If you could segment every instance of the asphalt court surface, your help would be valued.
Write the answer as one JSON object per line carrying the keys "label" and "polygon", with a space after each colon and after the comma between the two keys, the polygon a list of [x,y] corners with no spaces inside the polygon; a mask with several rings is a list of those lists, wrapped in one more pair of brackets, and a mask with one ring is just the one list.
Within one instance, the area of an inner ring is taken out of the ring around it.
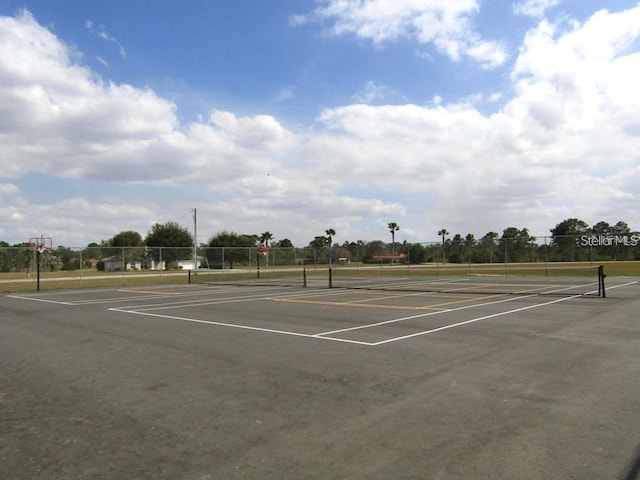
{"label": "asphalt court surface", "polygon": [[0,296],[0,478],[83,479],[244,479],[248,478],[309,479],[445,479],[494,478],[633,479],[640,469],[640,285],[637,279],[608,278],[607,298],[568,295],[448,293],[307,288],[189,285],[48,291]]}
{"label": "asphalt court surface", "polygon": [[[226,285],[172,286],[67,291],[9,296],[43,303],[73,306],[92,306],[127,315],[135,315],[180,322],[188,322],[215,327],[310,338],[371,346],[375,346],[434,334],[501,317],[513,316],[536,309],[551,308],[555,305],[598,301],[595,297],[569,294],[559,296],[538,294],[540,287],[533,285],[518,294],[492,293],[478,293],[457,289],[455,293],[350,289],[303,288],[258,286],[253,287]],[[637,284],[634,280],[622,280],[610,285],[611,292]]]}

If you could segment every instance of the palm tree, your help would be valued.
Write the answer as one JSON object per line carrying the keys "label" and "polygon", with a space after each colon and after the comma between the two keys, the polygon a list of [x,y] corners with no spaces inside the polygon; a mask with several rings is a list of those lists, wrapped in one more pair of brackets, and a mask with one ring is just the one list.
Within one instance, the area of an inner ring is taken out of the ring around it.
{"label": "palm tree", "polygon": [[267,231],[267,232],[262,233],[260,237],[259,238],[260,242],[264,244],[267,248],[269,247],[269,243],[268,242],[274,238],[273,234]]}
{"label": "palm tree", "polygon": [[329,266],[331,266],[331,253],[332,241],[332,237],[336,235],[336,231],[332,228],[328,228],[325,232],[327,236],[329,253]]}
{"label": "palm tree", "polygon": [[443,264],[444,264],[446,260],[445,251],[445,236],[449,234],[449,232],[445,229],[444,228],[438,231],[438,235],[442,237],[443,258]]}
{"label": "palm tree", "polygon": [[395,256],[395,251],[394,247],[395,243],[395,231],[399,231],[400,227],[395,222],[391,222],[388,224],[388,228],[392,236],[392,264],[393,264]]}

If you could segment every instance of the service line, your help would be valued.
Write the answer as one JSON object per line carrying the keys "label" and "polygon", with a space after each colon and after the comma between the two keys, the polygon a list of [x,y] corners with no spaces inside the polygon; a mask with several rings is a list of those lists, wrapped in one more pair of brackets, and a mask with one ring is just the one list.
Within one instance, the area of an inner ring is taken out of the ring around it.
{"label": "service line", "polygon": [[571,299],[578,298],[582,295],[574,295],[576,296],[565,297],[547,302],[536,304],[492,314],[440,327],[433,329],[393,338],[373,343],[372,346],[376,346],[397,341],[404,340],[415,337],[432,334],[438,332],[490,319],[502,316],[520,312],[532,309],[546,306],[562,302]]}

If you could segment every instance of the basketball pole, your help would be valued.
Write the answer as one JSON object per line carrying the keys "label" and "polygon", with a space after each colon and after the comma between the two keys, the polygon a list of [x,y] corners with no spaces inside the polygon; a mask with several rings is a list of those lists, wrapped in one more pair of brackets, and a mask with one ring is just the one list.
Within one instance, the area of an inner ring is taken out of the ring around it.
{"label": "basketball pole", "polygon": [[35,259],[36,267],[36,288],[39,293],[40,290],[41,270],[40,265],[41,257],[41,253],[47,250],[52,250],[52,239],[43,235],[39,237],[31,237],[29,240],[29,247],[33,252],[33,258]]}

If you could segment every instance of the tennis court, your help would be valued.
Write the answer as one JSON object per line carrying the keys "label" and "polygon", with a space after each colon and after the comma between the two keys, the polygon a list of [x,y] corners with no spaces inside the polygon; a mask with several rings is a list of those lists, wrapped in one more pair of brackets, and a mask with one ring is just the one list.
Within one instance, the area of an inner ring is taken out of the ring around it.
{"label": "tennis court", "polygon": [[545,276],[544,280],[528,278],[508,292],[494,279],[467,280],[455,277],[423,280],[404,279],[400,288],[396,278],[359,278],[356,288],[327,288],[312,278],[305,287],[262,283],[235,285],[231,283],[52,291],[1,297],[0,358],[2,365],[0,388],[0,475],[4,478],[416,478],[634,478],[637,469],[640,423],[640,328],[636,319],[640,300],[640,284],[633,278],[607,278],[607,297],[597,296],[598,283],[588,279],[572,284]]}

